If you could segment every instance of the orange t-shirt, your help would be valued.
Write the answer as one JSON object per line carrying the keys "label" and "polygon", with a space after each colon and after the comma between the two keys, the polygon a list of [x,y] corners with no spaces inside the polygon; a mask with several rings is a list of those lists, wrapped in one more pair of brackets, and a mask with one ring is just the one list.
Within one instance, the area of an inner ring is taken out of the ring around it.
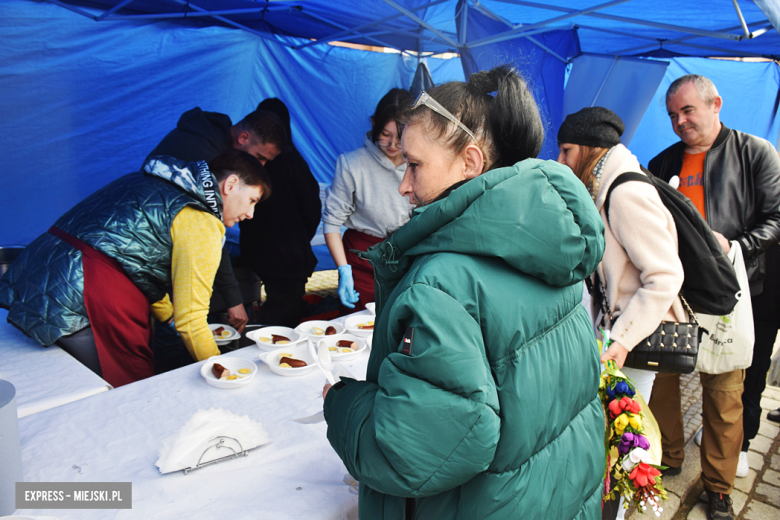
{"label": "orange t-shirt", "polygon": [[678,190],[689,198],[699,211],[702,216],[706,220],[704,196],[703,170],[706,152],[702,152],[697,154],[684,153],[682,169],[679,176],[680,180],[680,184]]}

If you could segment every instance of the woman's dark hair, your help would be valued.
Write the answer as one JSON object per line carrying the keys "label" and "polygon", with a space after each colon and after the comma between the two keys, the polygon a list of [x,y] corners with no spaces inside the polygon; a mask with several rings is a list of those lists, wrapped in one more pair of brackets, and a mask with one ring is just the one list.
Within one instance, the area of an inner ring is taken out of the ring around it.
{"label": "woman's dark hair", "polygon": [[236,149],[229,149],[209,161],[208,162],[209,169],[215,177],[218,183],[222,181],[232,174],[235,174],[243,184],[251,186],[258,186],[262,188],[261,202],[271,196],[271,180],[268,174],[258,159],[249,153]]}
{"label": "woman's dark hair", "polygon": [[276,115],[281,121],[286,132],[288,147],[294,150],[295,148],[292,138],[290,118],[290,114],[288,109],[283,101],[277,98],[267,98],[259,103],[257,109],[258,111],[262,110],[270,112]]}
{"label": "woman's dark hair", "polygon": [[387,123],[392,120],[395,120],[398,127],[398,137],[401,137],[402,126],[399,121],[399,117],[402,112],[411,105],[412,99],[409,91],[398,88],[392,88],[379,102],[373,116],[373,122],[371,136],[372,142],[376,143],[382,131]]}
{"label": "woman's dark hair", "polygon": [[[536,157],[541,149],[544,138],[544,128],[537,105],[531,92],[524,81],[515,70],[507,66],[501,66],[488,71],[482,71],[470,75],[468,82],[452,82],[430,89],[427,93],[448,110],[476,135],[477,144],[482,150],[487,161],[485,171],[514,164],[525,159]],[[444,117],[427,108],[421,107],[405,111],[400,118],[404,125],[424,124],[432,137],[440,139],[455,153],[459,153],[473,141],[468,134]]]}

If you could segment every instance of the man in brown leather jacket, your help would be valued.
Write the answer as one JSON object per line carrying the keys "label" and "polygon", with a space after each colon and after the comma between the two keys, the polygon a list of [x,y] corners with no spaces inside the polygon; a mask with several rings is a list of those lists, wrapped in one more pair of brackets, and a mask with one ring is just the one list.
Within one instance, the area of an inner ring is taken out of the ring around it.
{"label": "man in brown leather jacket", "polygon": [[[649,165],[650,172],[667,181],[678,175],[679,190],[691,199],[708,222],[726,253],[734,240],[742,249],[748,274],[756,323],[756,340],[752,367],[748,371],[738,370],[722,374],[700,374],[703,390],[703,429],[701,451],[702,479],[710,501],[709,519],[734,519],[730,496],[735,476],[747,476],[749,470],[747,456],[749,440],[757,434],[761,411],[759,401],[764,388],[773,344],[780,322],[777,291],[764,288],[766,269],[778,269],[766,263],[766,252],[780,241],[780,161],[773,146],[766,140],[728,128],[719,121],[719,114],[723,101],[710,79],[695,75],[686,75],[673,82],[666,94],[666,101],[674,132],[682,139],[653,158]],[[666,474],[677,474],[684,458],[684,435],[680,404],[679,374],[657,374],[650,406],[660,426],[664,444],[663,464],[670,467]],[[743,437],[743,402],[745,411]]]}

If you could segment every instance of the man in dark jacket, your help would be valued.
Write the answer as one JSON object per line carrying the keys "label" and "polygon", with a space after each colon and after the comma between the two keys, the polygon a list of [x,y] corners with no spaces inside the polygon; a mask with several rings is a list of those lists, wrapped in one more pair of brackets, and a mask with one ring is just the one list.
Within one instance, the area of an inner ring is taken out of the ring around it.
{"label": "man in dark jacket", "polygon": [[[674,132],[682,139],[653,158],[649,165],[651,172],[667,181],[678,175],[680,191],[690,198],[705,218],[727,253],[734,242],[741,247],[745,259],[754,309],[758,311],[766,306],[762,300],[766,295],[764,284],[766,266],[765,252],[780,240],[780,161],[772,145],[763,139],[728,128],[718,120],[723,101],[711,81],[699,75],[686,75],[673,82],[666,94],[666,101]],[[748,371],[738,370],[722,374],[700,374],[703,390],[702,478],[710,500],[709,518],[734,518],[729,496],[735,476],[748,476],[747,452],[749,441],[757,432],[761,410],[759,402],[764,386],[777,327],[777,317],[772,319],[773,332],[765,334],[761,322],[756,321],[756,341],[752,366]],[[650,406],[659,423],[664,441],[663,463],[674,470],[681,466],[684,456],[684,438],[680,405],[679,374],[657,374]],[[743,444],[743,402],[745,406]]]}
{"label": "man in dark jacket", "polygon": [[274,189],[274,196],[259,205],[254,219],[242,222],[240,240],[242,260],[263,280],[267,298],[256,316],[257,323],[295,327],[305,315],[306,305],[304,300],[305,286],[317,263],[310,244],[320,222],[321,204],[319,196],[319,186],[308,165],[292,142],[289,111],[283,102],[276,98],[269,98],[258,104],[258,110],[267,110],[277,115],[283,122],[289,138],[288,145],[276,158],[265,165]]}
{"label": "man in dark jacket", "polygon": [[[256,157],[263,165],[277,156],[285,145],[287,138],[281,121],[272,113],[265,111],[256,111],[249,114],[235,126],[227,115],[214,112],[205,112],[197,107],[184,113],[180,118],[175,129],[168,133],[147,157],[168,155],[187,162],[210,160],[225,151],[233,148],[247,152]],[[247,322],[247,316],[244,308],[240,290],[232,269],[229,255],[225,246],[219,269],[215,279],[211,311],[227,309],[230,324],[241,331]]]}

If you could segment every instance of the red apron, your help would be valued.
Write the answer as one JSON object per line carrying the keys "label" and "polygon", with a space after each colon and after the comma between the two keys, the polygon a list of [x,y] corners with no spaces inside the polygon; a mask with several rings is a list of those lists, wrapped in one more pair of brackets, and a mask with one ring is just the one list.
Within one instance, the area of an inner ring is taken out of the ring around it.
{"label": "red apron", "polygon": [[88,317],[93,331],[103,379],[116,388],[154,375],[153,353],[149,345],[151,333],[148,301],[138,288],[128,279],[116,261],[73,236],[55,227],[50,227],[49,233],[59,238],[81,252],[84,278],[84,301]]}
{"label": "red apron", "polygon": [[354,283],[354,288],[359,294],[359,300],[355,305],[355,309],[350,309],[340,304],[341,315],[347,315],[365,309],[365,304],[374,302],[374,293],[375,289],[374,280],[374,272],[370,263],[366,260],[360,259],[356,253],[349,251],[353,249],[364,252],[371,246],[385,240],[352,229],[348,229],[343,236],[343,243],[348,264],[352,266],[352,270]]}

